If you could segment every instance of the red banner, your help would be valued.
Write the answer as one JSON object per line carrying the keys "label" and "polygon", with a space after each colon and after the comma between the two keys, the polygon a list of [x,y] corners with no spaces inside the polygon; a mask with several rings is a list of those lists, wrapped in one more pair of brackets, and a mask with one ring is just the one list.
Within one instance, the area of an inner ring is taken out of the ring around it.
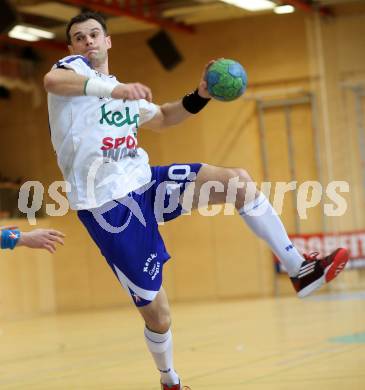
{"label": "red banner", "polygon": [[[330,233],[304,234],[292,235],[289,236],[297,250],[301,253],[309,254],[313,252],[319,252],[321,256],[327,255],[339,247],[343,247],[349,250],[350,259],[347,265],[346,269],[365,268],[365,231],[356,231],[358,232]],[[276,257],[274,256],[277,272],[286,272],[284,267],[278,261]]]}

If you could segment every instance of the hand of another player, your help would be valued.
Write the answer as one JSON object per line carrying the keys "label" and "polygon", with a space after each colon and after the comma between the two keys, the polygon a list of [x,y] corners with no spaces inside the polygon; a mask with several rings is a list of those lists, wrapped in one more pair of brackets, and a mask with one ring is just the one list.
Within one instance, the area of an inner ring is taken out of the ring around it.
{"label": "hand of another player", "polygon": [[29,232],[22,232],[18,242],[18,246],[25,246],[31,248],[46,249],[51,253],[55,253],[56,249],[56,243],[64,245],[63,239],[65,236],[64,234],[58,231],[51,229],[36,229]]}
{"label": "hand of another player", "polygon": [[200,82],[199,81],[198,93],[201,97],[206,98],[210,98],[213,97],[209,94],[207,86],[206,77],[206,73],[210,65],[211,65],[217,60],[211,60],[205,65]]}
{"label": "hand of another player", "polygon": [[152,93],[150,88],[140,83],[129,83],[127,84],[120,84],[115,87],[112,92],[111,97],[115,99],[132,100],[144,99],[150,102],[152,101]]}

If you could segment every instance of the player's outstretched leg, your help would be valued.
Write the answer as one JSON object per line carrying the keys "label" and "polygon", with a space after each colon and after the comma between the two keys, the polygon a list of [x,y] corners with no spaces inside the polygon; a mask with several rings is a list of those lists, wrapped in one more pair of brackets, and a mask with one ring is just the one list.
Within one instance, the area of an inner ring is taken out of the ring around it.
{"label": "player's outstretched leg", "polygon": [[[210,189],[209,186],[202,187],[208,181],[223,183],[224,192],[211,192],[209,198],[209,204],[234,203],[239,214],[257,236],[264,239],[286,269],[291,279],[299,297],[305,297],[333,279],[344,269],[348,260],[348,253],[346,249],[340,248],[328,256],[318,259],[316,255],[300,255],[290,240],[278,215],[264,194],[258,190],[247,171],[239,168],[225,168],[208,165],[203,165],[198,174],[195,183],[193,207],[197,207],[201,198],[200,193],[205,187]],[[237,188],[232,192],[232,184]],[[231,193],[236,194],[233,198]]]}
{"label": "player's outstretched leg", "polygon": [[175,371],[173,361],[173,350],[172,333],[170,327],[171,323],[170,312],[167,296],[162,286],[155,299],[147,305],[138,308],[146,324],[144,332],[145,340],[148,348],[151,353],[161,377],[161,390],[190,390],[190,388],[186,386],[182,386],[178,375]]}

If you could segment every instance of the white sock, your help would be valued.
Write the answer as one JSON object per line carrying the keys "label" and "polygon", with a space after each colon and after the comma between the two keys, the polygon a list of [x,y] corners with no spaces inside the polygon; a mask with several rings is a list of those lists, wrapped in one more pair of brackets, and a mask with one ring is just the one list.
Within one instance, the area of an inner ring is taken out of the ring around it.
{"label": "white sock", "polygon": [[157,333],[153,332],[146,327],[145,328],[144,333],[146,342],[149,349],[153,357],[157,367],[160,372],[161,376],[161,383],[169,385],[174,385],[179,383],[179,378],[173,367],[173,351],[172,334],[170,328],[166,333],[162,334]]}
{"label": "white sock", "polygon": [[287,271],[290,276],[296,276],[304,259],[298,252],[290,240],[280,219],[275,210],[262,192],[260,195],[252,201],[242,207],[238,212],[257,236],[266,241],[280,261],[282,262]]}

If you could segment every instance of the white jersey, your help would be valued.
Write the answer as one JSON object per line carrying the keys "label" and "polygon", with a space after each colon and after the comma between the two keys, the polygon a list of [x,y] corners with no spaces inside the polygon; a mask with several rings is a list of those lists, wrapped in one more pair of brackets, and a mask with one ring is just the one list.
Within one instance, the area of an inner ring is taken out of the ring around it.
{"label": "white jersey", "polygon": [[[96,208],[112,200],[119,199],[149,182],[152,178],[147,153],[137,146],[137,134],[139,126],[154,117],[158,109],[156,105],[145,100],[124,100],[86,96],[66,97],[48,93],[48,99],[49,118],[52,142],[57,155],[58,164],[63,174],[64,178],[70,185],[68,196],[70,207],[75,210]],[[115,77],[102,74],[92,69],[85,57],[79,55],[66,57],[57,63],[53,68],[60,68],[71,69],[78,74],[91,78],[99,78],[110,84],[119,84]]]}

